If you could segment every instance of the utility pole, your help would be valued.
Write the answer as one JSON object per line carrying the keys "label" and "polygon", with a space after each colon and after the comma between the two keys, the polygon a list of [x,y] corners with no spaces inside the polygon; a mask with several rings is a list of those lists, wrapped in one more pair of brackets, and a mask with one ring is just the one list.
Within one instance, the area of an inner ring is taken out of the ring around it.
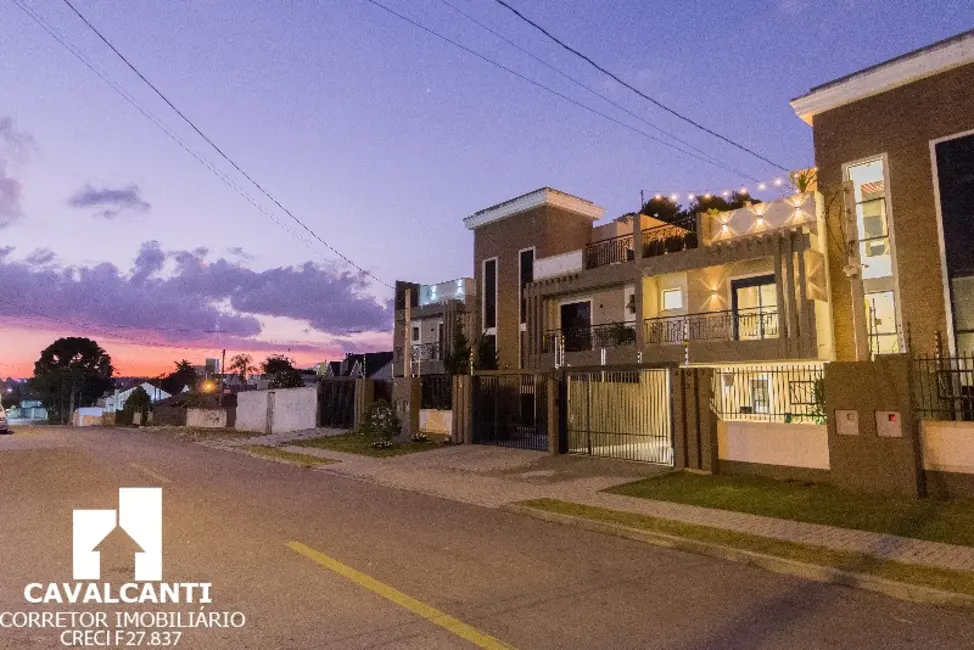
{"label": "utility pole", "polygon": [[405,290],[405,317],[403,343],[404,356],[403,367],[403,373],[405,377],[412,377],[412,371],[411,324],[411,311],[412,287],[407,286]]}

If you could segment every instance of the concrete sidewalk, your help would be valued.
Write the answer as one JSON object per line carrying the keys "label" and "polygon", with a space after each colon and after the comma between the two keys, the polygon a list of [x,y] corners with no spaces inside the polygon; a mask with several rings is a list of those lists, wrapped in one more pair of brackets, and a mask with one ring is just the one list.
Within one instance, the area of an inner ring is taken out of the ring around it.
{"label": "concrete sidewalk", "polygon": [[305,447],[283,447],[292,451],[342,460],[318,470],[396,488],[493,508],[531,499],[548,498],[761,536],[908,563],[962,571],[974,571],[974,548],[748,514],[611,494],[601,491],[610,487],[668,471],[657,466],[578,456],[553,456],[540,452],[483,446],[463,445],[397,457],[382,459]]}

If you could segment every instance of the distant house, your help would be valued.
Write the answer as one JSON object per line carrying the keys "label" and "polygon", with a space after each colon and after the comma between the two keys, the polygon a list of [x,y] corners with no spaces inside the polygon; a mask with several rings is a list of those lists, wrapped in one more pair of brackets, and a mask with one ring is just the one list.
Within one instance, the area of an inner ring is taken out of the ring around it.
{"label": "distant house", "polygon": [[149,396],[151,401],[154,403],[170,398],[171,394],[152,384],[147,381],[123,391],[118,391],[111,395],[104,398],[104,410],[108,413],[113,413],[124,408],[126,402],[136,388],[142,387]]}
{"label": "distant house", "polygon": [[386,352],[374,352],[361,354],[347,353],[344,361],[333,361],[329,363],[325,372],[325,377],[346,377],[380,379],[392,379],[391,364],[395,355],[391,350]]}

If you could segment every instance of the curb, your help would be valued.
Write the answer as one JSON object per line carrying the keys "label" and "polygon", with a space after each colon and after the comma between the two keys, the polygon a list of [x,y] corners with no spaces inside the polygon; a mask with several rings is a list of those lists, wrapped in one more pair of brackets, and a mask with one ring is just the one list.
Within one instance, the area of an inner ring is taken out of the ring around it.
{"label": "curb", "polygon": [[919,603],[974,611],[974,596],[944,591],[934,588],[904,583],[853,572],[795,561],[768,555],[692,540],[685,538],[536,509],[515,504],[507,504],[500,509],[524,516],[660,546],[759,567],[773,572],[791,575],[808,580],[839,585],[882,594],[893,598]]}

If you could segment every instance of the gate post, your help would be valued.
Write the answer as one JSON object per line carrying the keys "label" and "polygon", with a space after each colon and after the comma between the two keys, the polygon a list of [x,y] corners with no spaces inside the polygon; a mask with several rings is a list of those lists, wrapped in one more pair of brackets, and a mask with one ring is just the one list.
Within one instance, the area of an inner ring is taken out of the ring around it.
{"label": "gate post", "polygon": [[419,431],[419,412],[421,404],[421,386],[420,379],[416,377],[393,378],[393,399],[397,416],[402,426],[402,436],[406,438]]}
{"label": "gate post", "polygon": [[468,375],[457,375],[452,378],[453,383],[452,396],[452,441],[457,444],[472,444],[473,409],[472,390],[472,377]]}
{"label": "gate post", "polygon": [[674,449],[674,469],[686,469],[699,472],[716,473],[718,466],[718,455],[716,418],[711,408],[713,370],[708,368],[677,368],[671,372],[672,406],[672,437]]}
{"label": "gate post", "polygon": [[374,383],[372,379],[359,378],[355,379],[354,394],[354,403],[353,430],[359,430],[363,420],[365,413],[370,405],[374,400]]}
{"label": "gate post", "polygon": [[553,372],[546,377],[547,405],[547,411],[546,415],[548,448],[550,454],[555,455],[566,453],[561,444],[561,433],[563,424],[561,420],[561,382],[556,374]]}

